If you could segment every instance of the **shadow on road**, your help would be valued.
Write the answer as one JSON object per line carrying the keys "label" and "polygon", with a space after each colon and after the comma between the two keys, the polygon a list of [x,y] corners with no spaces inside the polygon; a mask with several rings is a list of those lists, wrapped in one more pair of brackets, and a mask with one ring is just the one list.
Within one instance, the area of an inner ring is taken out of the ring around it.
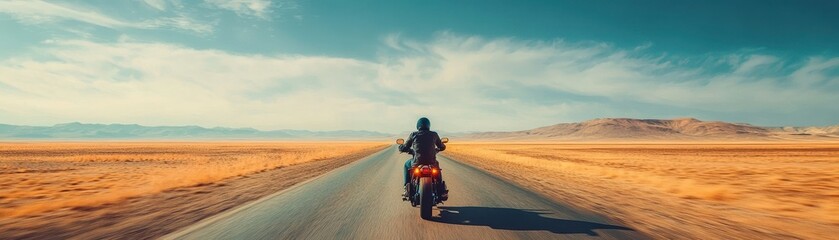
{"label": "shadow on road", "polygon": [[559,234],[570,234],[583,233],[592,236],[599,235],[592,230],[606,229],[625,230],[633,231],[632,229],[621,226],[610,225],[584,221],[568,220],[545,217],[543,214],[549,214],[549,212],[540,210],[527,210],[507,208],[477,207],[438,207],[441,211],[440,216],[432,219],[433,221],[451,224],[481,226],[486,226],[496,229],[512,230],[533,231],[543,230]]}

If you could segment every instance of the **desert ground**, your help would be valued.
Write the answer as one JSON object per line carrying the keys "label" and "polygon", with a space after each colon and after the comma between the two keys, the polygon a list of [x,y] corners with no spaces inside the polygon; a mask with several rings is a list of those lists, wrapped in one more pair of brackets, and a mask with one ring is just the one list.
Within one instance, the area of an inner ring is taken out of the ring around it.
{"label": "desert ground", "polygon": [[[775,142],[737,143],[686,142],[673,144],[655,143],[460,142],[450,144],[444,154],[458,161],[477,167],[553,200],[599,213],[656,239],[832,239],[839,226],[839,143],[781,143]],[[72,238],[83,239],[126,238],[153,239],[191,225],[201,220],[282,190],[379,151],[390,144],[379,142],[9,142],[0,144],[0,237],[17,239]]]}
{"label": "desert ground", "polygon": [[670,239],[688,238],[693,239],[834,239],[839,231],[839,143],[687,143],[681,144],[597,143],[575,144],[541,143],[487,143],[473,142],[450,144],[445,154],[452,158],[473,165],[556,200],[599,212],[657,238]]}
{"label": "desert ground", "polygon": [[13,142],[0,144],[0,231],[4,238],[64,238],[71,237],[92,239],[120,237],[153,238],[244,203],[283,189],[378,151],[387,145],[380,142],[120,142],[33,143]]}

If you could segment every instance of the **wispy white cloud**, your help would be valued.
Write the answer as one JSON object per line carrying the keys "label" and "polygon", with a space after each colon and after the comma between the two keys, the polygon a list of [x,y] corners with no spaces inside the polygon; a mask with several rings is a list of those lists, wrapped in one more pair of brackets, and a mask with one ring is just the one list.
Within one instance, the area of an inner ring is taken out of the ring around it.
{"label": "wispy white cloud", "polygon": [[750,55],[742,58],[749,59],[736,65],[733,71],[714,71],[703,69],[708,66],[691,66],[674,63],[679,59],[664,59],[631,54],[626,51],[602,45],[583,46],[560,42],[522,41],[507,39],[488,40],[476,37],[466,37],[444,34],[427,47],[426,61],[430,63],[443,63],[431,85],[449,85],[459,83],[469,86],[479,86],[489,83],[512,82],[583,95],[609,98],[618,101],[638,101],[672,106],[696,108],[711,111],[725,111],[789,109],[804,106],[814,106],[827,107],[823,103],[839,99],[833,90],[812,87],[798,83],[815,79],[833,83],[837,81],[835,72],[831,76],[829,69],[837,70],[839,58],[812,60],[802,64],[798,70],[809,70],[807,76],[797,73],[782,75],[775,74],[768,76],[764,74],[742,75],[743,71],[755,71],[757,67],[777,63],[777,57],[758,55]]}
{"label": "wispy white cloud", "polygon": [[272,4],[271,0],[205,0],[206,3],[210,4],[219,8],[228,10],[232,11],[241,16],[253,16],[265,19],[268,19],[270,16]]}
{"label": "wispy white cloud", "polygon": [[196,21],[193,19],[182,15],[174,17],[167,17],[149,20],[142,22],[135,25],[141,28],[171,28],[182,29],[192,31],[197,33],[204,34],[212,33],[214,29],[212,25],[207,24]]}
{"label": "wispy white cloud", "polygon": [[[839,58],[814,57],[804,62],[786,63],[773,56],[748,54],[739,56],[728,71],[710,71],[711,66],[682,64],[682,59],[668,59],[604,45],[485,38],[444,33],[429,42],[410,41],[396,35],[385,38],[382,57],[374,61],[321,56],[283,55],[245,55],[216,50],[202,50],[172,44],[125,41],[109,43],[61,40],[46,43],[39,51],[42,55],[13,58],[0,63],[0,118],[13,123],[46,124],[69,121],[104,122],[127,122],[158,125],[187,124],[258,127],[267,129],[286,128],[321,129],[365,129],[397,132],[411,127],[411,121],[422,114],[435,120],[435,127],[447,130],[512,130],[595,117],[646,114],[634,117],[671,117],[646,113],[643,106],[650,105],[679,110],[678,115],[690,115],[694,112],[752,114],[756,117],[789,114],[805,118],[836,119],[839,85]],[[792,70],[782,73],[762,74],[743,74],[744,68],[754,73],[767,64],[780,64]]]}
{"label": "wispy white cloud", "polygon": [[734,73],[747,74],[761,67],[768,66],[778,62],[779,60],[777,57],[765,55],[750,55],[745,61],[734,64],[737,67]]}
{"label": "wispy white cloud", "polygon": [[166,10],[167,5],[165,0],[143,0],[146,4],[158,10],[162,11]]}
{"label": "wispy white cloud", "polygon": [[[313,128],[335,128],[334,119],[356,108],[373,108],[356,93],[363,90],[363,80],[374,74],[375,67],[369,63],[351,59],[316,57],[241,55],[213,50],[198,50],[169,44],[124,42],[105,44],[86,41],[52,41],[47,47],[44,58],[53,59],[41,61],[33,59],[4,61],[0,66],[0,88],[13,89],[13,94],[0,95],[0,107],[13,115],[2,117],[7,120],[15,117],[47,114],[55,116],[47,119],[75,119],[99,122],[141,122],[151,124],[188,124],[189,122],[213,125],[279,127],[274,121],[291,127],[310,123]],[[349,109],[341,106],[355,106]]]}
{"label": "wispy white cloud", "polygon": [[124,27],[131,27],[130,23],[124,22],[89,10],[79,9],[41,1],[13,1],[4,1],[0,2],[0,11],[10,15],[14,17],[23,23],[36,24],[54,21],[70,19],[109,28]]}
{"label": "wispy white cloud", "polygon": [[[95,25],[108,28],[117,29],[123,28],[146,29],[168,28],[185,30],[203,34],[209,33],[213,31],[213,26],[198,22],[184,16],[172,17],[167,17],[147,20],[133,21],[123,20],[106,15],[91,9],[87,9],[79,7],[74,7],[42,1],[35,0],[31,1],[11,0],[9,1],[0,1],[0,13],[9,14],[22,23],[27,24],[41,24],[71,20]],[[164,2],[151,1],[150,6],[160,9],[166,6],[158,3]]]}

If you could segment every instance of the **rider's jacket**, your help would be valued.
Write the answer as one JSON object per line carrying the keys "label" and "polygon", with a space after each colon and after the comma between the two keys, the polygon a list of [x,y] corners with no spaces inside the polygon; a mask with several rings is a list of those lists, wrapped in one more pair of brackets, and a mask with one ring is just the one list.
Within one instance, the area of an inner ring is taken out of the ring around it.
{"label": "rider's jacket", "polygon": [[446,146],[442,142],[439,136],[436,132],[425,129],[421,129],[418,131],[411,133],[403,145],[401,146],[400,151],[405,152],[413,152],[414,154],[412,165],[415,166],[422,164],[432,164],[437,165],[436,154],[438,150],[441,151],[445,150]]}

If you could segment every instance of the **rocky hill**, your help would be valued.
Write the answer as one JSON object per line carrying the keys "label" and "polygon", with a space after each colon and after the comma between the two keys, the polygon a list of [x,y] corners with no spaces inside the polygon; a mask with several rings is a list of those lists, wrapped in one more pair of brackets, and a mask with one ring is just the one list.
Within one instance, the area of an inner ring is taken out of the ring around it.
{"label": "rocky hill", "polygon": [[576,123],[564,123],[522,131],[504,132],[488,132],[467,134],[463,137],[476,139],[517,140],[630,140],[636,139],[645,140],[752,140],[798,138],[804,135],[823,137],[839,137],[839,126],[825,127],[788,127],[780,128],[760,127],[747,124],[716,121],[703,121],[692,118],[665,119],[603,118]]}

